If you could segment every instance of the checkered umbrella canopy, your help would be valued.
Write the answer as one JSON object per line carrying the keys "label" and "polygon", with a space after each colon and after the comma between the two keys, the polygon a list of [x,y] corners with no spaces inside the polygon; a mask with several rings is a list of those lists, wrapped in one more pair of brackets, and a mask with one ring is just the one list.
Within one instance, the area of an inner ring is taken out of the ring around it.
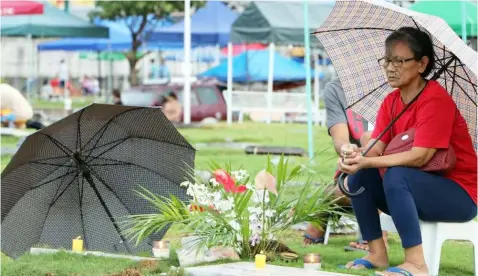
{"label": "checkered umbrella canopy", "polygon": [[478,54],[464,43],[441,18],[414,12],[380,0],[365,0],[343,1],[339,0],[327,19],[315,33],[317,37],[325,48],[332,61],[343,86],[349,107],[356,112],[371,122],[375,121],[378,110],[384,98],[392,89],[387,83],[384,71],[378,64],[377,60],[385,55],[385,39],[390,33],[399,28],[407,26],[419,28],[428,32],[431,36],[435,47],[436,61],[435,71],[429,75],[438,77],[437,81],[442,84],[453,97],[461,113],[467,122],[470,134],[477,149],[477,107],[478,95],[477,91],[478,61]]}
{"label": "checkered umbrella canopy", "polygon": [[[72,239],[81,236],[87,249],[109,252],[127,252],[131,253],[150,249],[146,241],[136,246],[122,235],[125,220],[129,215],[151,213],[155,211],[149,202],[134,193],[143,187],[156,194],[166,196],[173,195],[184,201],[188,198],[185,190],[178,185],[188,177],[188,169],[194,166],[195,150],[167,119],[160,109],[97,104],[93,104],[29,136],[1,174],[1,238],[2,252],[15,258],[34,246],[45,245],[54,248],[72,248]],[[166,229],[150,238],[161,239]]]}

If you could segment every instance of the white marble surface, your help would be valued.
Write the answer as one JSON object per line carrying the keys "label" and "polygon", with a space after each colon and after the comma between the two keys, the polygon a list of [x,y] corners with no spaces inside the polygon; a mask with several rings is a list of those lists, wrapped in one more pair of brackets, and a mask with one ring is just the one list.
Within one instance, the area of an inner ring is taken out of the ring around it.
{"label": "white marble surface", "polygon": [[256,269],[254,263],[250,262],[238,262],[236,263],[232,263],[208,266],[194,267],[186,268],[186,271],[190,273],[193,276],[299,276],[332,276],[349,275],[322,271],[307,271],[303,269],[297,268],[278,266],[267,264],[265,269]]}

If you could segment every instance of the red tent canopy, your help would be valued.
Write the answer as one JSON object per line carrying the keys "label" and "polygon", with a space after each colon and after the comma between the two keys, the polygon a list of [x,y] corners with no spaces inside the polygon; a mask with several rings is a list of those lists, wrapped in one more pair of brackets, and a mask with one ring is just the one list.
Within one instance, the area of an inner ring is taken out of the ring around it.
{"label": "red tent canopy", "polygon": [[[267,45],[262,44],[258,43],[253,43],[251,44],[242,44],[234,45],[232,46],[233,50],[233,56],[235,56],[242,53],[243,51],[250,50],[261,50],[267,48]],[[225,47],[221,49],[221,51],[222,55],[227,56],[228,54],[228,47]]]}
{"label": "red tent canopy", "polygon": [[43,14],[43,4],[38,2],[32,1],[21,1],[23,0],[15,1],[11,1],[1,0],[0,3],[1,12],[1,16],[5,16],[26,15],[30,15]]}

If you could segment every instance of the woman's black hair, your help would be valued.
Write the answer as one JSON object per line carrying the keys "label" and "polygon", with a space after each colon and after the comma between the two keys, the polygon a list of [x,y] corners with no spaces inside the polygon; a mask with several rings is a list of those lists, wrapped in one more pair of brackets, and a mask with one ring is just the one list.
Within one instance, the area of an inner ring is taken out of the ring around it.
{"label": "woman's black hair", "polygon": [[414,55],[414,59],[418,61],[424,56],[428,57],[429,61],[426,68],[424,72],[420,74],[423,78],[428,76],[434,68],[435,60],[435,53],[432,40],[430,36],[427,32],[421,30],[413,27],[403,27],[398,29],[392,33],[387,37],[385,41],[385,45],[387,49],[394,43],[399,41],[407,43],[411,51]]}

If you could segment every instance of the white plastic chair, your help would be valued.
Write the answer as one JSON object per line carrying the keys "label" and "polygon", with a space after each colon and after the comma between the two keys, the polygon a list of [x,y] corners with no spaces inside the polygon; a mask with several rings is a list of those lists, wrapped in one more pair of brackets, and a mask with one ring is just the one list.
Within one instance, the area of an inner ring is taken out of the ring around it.
{"label": "white plastic chair", "polygon": [[[438,276],[440,262],[441,250],[443,243],[447,240],[463,240],[472,242],[474,247],[474,264],[475,276],[478,276],[478,223],[473,220],[468,222],[460,223],[428,222],[420,221],[420,225],[422,236],[422,244],[427,265],[431,276]],[[381,213],[380,218],[382,229],[391,232],[397,232],[391,216]]]}

